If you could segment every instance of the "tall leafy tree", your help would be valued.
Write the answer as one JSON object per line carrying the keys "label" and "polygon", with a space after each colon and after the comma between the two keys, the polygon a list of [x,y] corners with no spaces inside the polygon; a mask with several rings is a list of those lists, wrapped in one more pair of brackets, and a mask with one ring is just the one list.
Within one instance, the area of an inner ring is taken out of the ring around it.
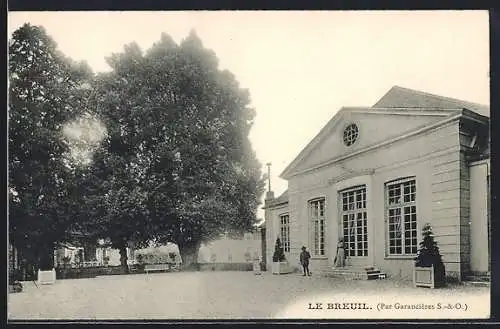
{"label": "tall leafy tree", "polygon": [[248,91],[240,88],[236,79],[230,72],[219,70],[216,54],[203,47],[202,43],[193,30],[177,49],[177,80],[180,103],[183,109],[181,121],[184,132],[179,144],[182,169],[176,190],[180,191],[174,214],[175,222],[171,239],[179,245],[181,254],[187,263],[196,262],[200,243],[216,238],[223,232],[251,230],[256,221],[255,215],[264,184],[261,178],[260,165],[252,149],[248,136],[255,114],[254,110],[249,107],[250,99]]}
{"label": "tall leafy tree", "polygon": [[127,45],[122,53],[111,56],[108,61],[113,71],[98,77],[96,87],[100,113],[108,129],[109,138],[105,142],[105,152],[95,164],[102,185],[108,186],[106,213],[104,225],[114,245],[121,248],[126,241],[142,242],[150,240],[175,242],[179,247],[184,263],[196,262],[199,245],[227,231],[242,231],[251,229],[256,221],[255,215],[264,186],[261,176],[260,165],[252,149],[248,136],[255,113],[249,106],[250,100],[248,91],[241,89],[232,73],[218,69],[218,59],[212,51],[204,48],[199,38],[193,32],[178,45],[166,34],[144,54],[136,44]]}
{"label": "tall leafy tree", "polygon": [[89,207],[89,212],[95,214],[82,222],[82,230],[97,238],[107,238],[112,247],[120,250],[121,261],[124,271],[128,270],[126,248],[130,246],[143,246],[155,239],[158,229],[154,222],[156,213],[168,205],[168,198],[163,198],[154,202],[158,187],[165,186],[168,182],[146,172],[155,157],[163,157],[163,164],[168,157],[155,152],[155,146],[161,145],[160,132],[154,130],[158,119],[155,108],[148,112],[143,110],[143,102],[147,100],[144,88],[148,78],[143,56],[139,47],[135,43],[125,46],[123,53],[115,54],[106,60],[114,71],[98,75],[92,84],[94,92],[89,102],[106,127],[107,134],[100,147],[93,156],[93,161],[83,184],[86,188],[86,202]]}
{"label": "tall leafy tree", "polygon": [[85,83],[92,75],[90,68],[84,63],[77,63],[70,60],[57,50],[57,46],[42,27],[25,24],[14,32],[9,43],[9,109],[8,113],[9,181],[9,237],[11,242],[29,262],[43,268],[51,268],[53,263],[52,251],[55,243],[64,235],[72,219],[68,201],[71,197],[67,184],[71,184],[72,174],[65,165],[63,159],[69,148],[62,137],[62,128],[65,123],[79,115],[84,108],[85,90]]}

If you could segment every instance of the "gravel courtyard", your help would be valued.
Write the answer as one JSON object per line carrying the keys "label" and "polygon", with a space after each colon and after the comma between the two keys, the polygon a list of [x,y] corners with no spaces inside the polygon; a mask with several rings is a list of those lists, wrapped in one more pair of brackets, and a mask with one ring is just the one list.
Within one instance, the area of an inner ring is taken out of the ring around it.
{"label": "gravel courtyard", "polygon": [[[8,294],[8,319],[80,319],[84,320],[131,319],[137,320],[158,319],[255,319],[274,318],[319,319],[353,318],[372,319],[465,318],[469,319],[489,317],[490,293],[489,288],[460,285],[437,289],[413,288],[409,282],[399,282],[391,279],[368,281],[314,276],[305,278],[298,274],[291,274],[278,276],[267,273],[256,275],[251,272],[179,272],[173,273],[142,274],[119,276],[106,276],[89,279],[60,280],[53,285],[36,286],[31,282],[24,282],[24,292]],[[348,309],[339,309],[343,303],[355,303]],[[316,303],[321,303],[321,309],[316,309]]]}

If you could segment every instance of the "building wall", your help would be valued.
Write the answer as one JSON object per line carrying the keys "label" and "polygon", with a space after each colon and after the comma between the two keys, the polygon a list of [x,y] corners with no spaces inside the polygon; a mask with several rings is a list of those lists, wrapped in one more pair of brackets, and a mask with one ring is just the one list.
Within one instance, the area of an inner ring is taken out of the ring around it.
{"label": "building wall", "polygon": [[[377,144],[416,130],[420,128],[428,127],[437,122],[445,118],[439,115],[418,115],[418,110],[415,115],[411,114],[411,109],[405,110],[406,115],[395,115],[383,113],[366,110],[361,112],[353,111],[343,111],[339,114],[339,120],[332,126],[320,133],[327,134],[315,147],[310,154],[304,154],[305,158],[301,162],[298,169],[314,167],[313,166],[362,148],[376,145]],[[343,142],[343,131],[346,126],[352,123],[356,123],[359,130],[359,137],[355,144],[351,146],[346,146]],[[445,114],[445,111],[439,111],[440,115]]]}
{"label": "building wall", "polygon": [[245,258],[245,253],[249,252],[252,260],[255,258],[260,259],[261,255],[261,245],[260,234],[246,234],[243,239],[229,239],[225,238],[213,241],[203,245],[200,248],[198,261],[202,263],[208,263],[212,262],[211,257],[213,253],[217,256],[215,262],[241,263],[247,261]]}
{"label": "building wall", "polygon": [[471,264],[471,271],[483,273],[490,270],[489,248],[489,239],[484,237],[489,237],[489,213],[489,206],[488,202],[489,194],[487,181],[489,173],[489,160],[484,160],[470,164],[470,212]]}
{"label": "building wall", "polygon": [[[309,245],[309,228],[308,200],[318,197],[326,197],[326,212],[325,245],[326,253],[325,257],[311,259],[311,269],[315,270],[332,266],[339,227],[337,201],[339,189],[361,183],[367,184],[368,213],[369,221],[368,228],[370,260],[389,274],[408,278],[412,276],[413,258],[386,258],[384,183],[390,180],[410,176],[416,176],[417,196],[418,239],[420,242],[422,225],[428,221],[433,225],[435,237],[441,250],[448,275],[458,276],[465,260],[464,255],[466,250],[460,237],[461,219],[465,213],[460,207],[465,195],[460,190],[464,184],[461,176],[461,168],[464,160],[460,153],[458,122],[454,121],[441,127],[391,144],[291,178],[289,182],[289,200],[288,209],[274,209],[266,212],[266,226],[268,230],[268,250],[272,252],[279,227],[278,218],[279,212],[289,210],[291,225],[291,248],[290,259],[297,259],[301,245]],[[314,151],[310,156],[315,157]]]}
{"label": "building wall", "polygon": [[[99,265],[104,265],[104,258],[105,256],[109,257],[108,265],[111,266],[117,266],[121,264],[120,261],[120,254],[118,249],[116,249],[108,247],[97,247],[95,253],[96,251],[96,259]],[[131,248],[127,248],[127,255],[128,259],[127,262],[129,265],[134,263],[133,255],[131,253]]]}
{"label": "building wall", "polygon": [[63,257],[68,257],[69,259],[69,263],[72,264],[79,262],[78,258],[78,254],[80,251],[84,257],[85,253],[85,252],[84,248],[80,247],[75,247],[69,248],[65,247],[62,247],[55,250],[54,251],[54,265],[57,266],[62,266],[64,263]]}
{"label": "building wall", "polygon": [[[389,256],[387,253],[387,233],[385,187],[386,182],[401,178],[414,176],[416,181],[417,230],[417,241],[420,242],[421,236],[421,230],[424,224],[428,222],[435,226],[437,222],[432,220],[432,187],[433,167],[431,162],[425,160],[395,168],[386,168],[377,170],[373,178],[372,191],[372,229],[374,260],[373,264],[392,276],[407,278],[411,278],[413,273],[414,260],[414,256]],[[441,244],[440,237],[436,236],[437,242]]]}
{"label": "building wall", "polygon": [[[279,216],[282,214],[289,213],[288,205],[279,205],[281,206],[274,207],[270,209],[266,209],[265,213],[266,229],[266,243],[267,247],[266,254],[266,263],[269,270],[272,263],[272,257],[273,255],[277,237],[279,236]],[[293,246],[296,242],[291,233],[291,249]],[[285,257],[290,261],[290,253],[285,252]],[[290,224],[295,222],[290,216]]]}
{"label": "building wall", "polygon": [[470,273],[471,268],[470,266],[471,260],[470,221],[470,170],[469,165],[466,159],[466,154],[463,149],[459,154],[460,160],[460,169],[458,177],[460,181],[459,192],[459,214],[460,218],[459,222],[460,228],[460,247],[459,251],[460,255],[460,266],[461,276]]}

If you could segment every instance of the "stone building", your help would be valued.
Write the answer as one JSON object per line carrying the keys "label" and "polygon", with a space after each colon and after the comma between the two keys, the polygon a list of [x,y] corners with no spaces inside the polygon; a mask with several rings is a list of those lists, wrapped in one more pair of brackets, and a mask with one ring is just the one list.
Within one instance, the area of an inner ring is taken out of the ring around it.
{"label": "stone building", "polygon": [[447,275],[461,278],[472,273],[490,273],[489,198],[490,157],[489,138],[489,106],[439,96],[395,86],[372,107],[354,107],[342,108],[288,166],[280,176],[288,182],[288,189],[276,198],[270,190],[265,204],[266,262],[271,264],[274,244],[278,236],[283,241],[286,255],[291,265],[298,265],[300,247],[307,246],[312,256],[310,267],[313,272],[332,269],[338,239],[342,237],[348,245],[348,266],[377,267],[389,275],[410,278],[423,226],[427,222],[431,224],[446,267]]}

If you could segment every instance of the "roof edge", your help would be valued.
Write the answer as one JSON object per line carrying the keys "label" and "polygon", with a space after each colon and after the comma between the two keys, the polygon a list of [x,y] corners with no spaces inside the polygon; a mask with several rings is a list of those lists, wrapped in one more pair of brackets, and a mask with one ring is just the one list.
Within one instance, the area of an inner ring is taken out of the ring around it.
{"label": "roof edge", "polygon": [[306,156],[307,156],[321,139],[329,130],[330,127],[334,125],[348,108],[342,106],[335,114],[323,127],[315,136],[290,163],[281,173],[278,177],[287,180],[288,173]]}

